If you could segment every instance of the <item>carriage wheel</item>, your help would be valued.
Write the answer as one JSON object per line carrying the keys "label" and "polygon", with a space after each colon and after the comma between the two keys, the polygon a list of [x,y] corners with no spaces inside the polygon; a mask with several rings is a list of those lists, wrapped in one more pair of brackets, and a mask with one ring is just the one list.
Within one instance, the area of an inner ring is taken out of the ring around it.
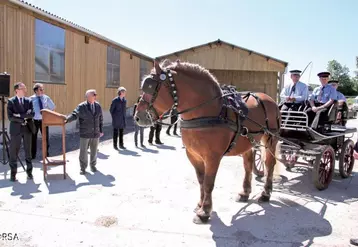
{"label": "carriage wheel", "polygon": [[355,161],[353,155],[354,147],[354,143],[352,140],[348,139],[343,144],[339,158],[339,172],[342,178],[346,178],[349,177],[353,169]]}
{"label": "carriage wheel", "polygon": [[264,177],[264,164],[261,160],[261,151],[259,150],[254,150],[253,155],[254,156],[254,160],[253,173],[259,177]]}
{"label": "carriage wheel", "polygon": [[313,181],[315,185],[318,190],[322,190],[326,189],[331,182],[334,174],[335,164],[335,154],[334,149],[330,146],[325,146],[321,154],[317,155],[313,169]]}
{"label": "carriage wheel", "polygon": [[298,158],[295,154],[282,154],[282,162],[285,166],[287,169],[288,170],[289,170],[294,167],[294,166],[297,162]]}

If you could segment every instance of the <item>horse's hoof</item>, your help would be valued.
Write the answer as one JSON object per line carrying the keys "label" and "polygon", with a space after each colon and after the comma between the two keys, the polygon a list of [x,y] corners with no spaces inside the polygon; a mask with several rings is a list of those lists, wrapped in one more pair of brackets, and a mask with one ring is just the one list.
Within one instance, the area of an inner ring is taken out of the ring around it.
{"label": "horse's hoof", "polygon": [[193,223],[198,224],[206,224],[209,220],[209,216],[201,216],[195,215],[193,219]]}
{"label": "horse's hoof", "polygon": [[236,202],[248,202],[249,196],[247,195],[240,195],[236,198]]}
{"label": "horse's hoof", "polygon": [[261,195],[259,199],[258,200],[259,203],[269,202],[270,200],[270,196],[265,195]]}
{"label": "horse's hoof", "polygon": [[194,210],[193,209],[194,213],[198,213],[196,212],[201,208],[198,204],[197,206]]}

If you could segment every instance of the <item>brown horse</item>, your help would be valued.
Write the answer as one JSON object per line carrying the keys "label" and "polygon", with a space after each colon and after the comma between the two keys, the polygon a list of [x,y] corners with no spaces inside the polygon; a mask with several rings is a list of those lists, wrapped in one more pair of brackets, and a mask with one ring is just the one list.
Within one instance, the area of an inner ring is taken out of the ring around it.
{"label": "brown horse", "polygon": [[[237,201],[247,202],[251,191],[252,172],[254,159],[253,154],[253,147],[258,144],[264,146],[262,155],[265,166],[266,180],[263,191],[258,201],[269,202],[272,191],[273,173],[276,162],[275,155],[278,139],[274,132],[279,133],[281,117],[278,106],[272,98],[263,93],[249,93],[244,96],[235,91],[224,91],[214,76],[206,69],[196,64],[177,61],[173,63],[166,60],[161,64],[154,60],[154,67],[149,75],[142,80],[142,97],[136,109],[134,119],[138,125],[148,127],[161,120],[163,114],[171,110],[172,115],[180,115],[182,132],[182,139],[185,146],[187,156],[194,167],[200,187],[200,198],[195,211],[194,223],[204,223],[208,221],[212,210],[212,193],[218,168],[223,156],[235,156],[242,155],[244,163],[245,173],[243,184],[243,189],[239,194]],[[241,109],[223,107],[225,102],[228,107],[229,95],[235,100],[236,95],[241,100]],[[166,67],[163,63],[167,63]]]}

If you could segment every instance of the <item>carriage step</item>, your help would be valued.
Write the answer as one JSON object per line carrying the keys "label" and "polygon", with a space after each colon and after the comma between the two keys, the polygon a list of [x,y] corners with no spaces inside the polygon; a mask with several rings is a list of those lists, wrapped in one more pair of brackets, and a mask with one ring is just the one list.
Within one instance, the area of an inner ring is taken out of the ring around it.
{"label": "carriage step", "polygon": [[338,125],[331,125],[331,131],[344,132],[348,129],[344,126]]}

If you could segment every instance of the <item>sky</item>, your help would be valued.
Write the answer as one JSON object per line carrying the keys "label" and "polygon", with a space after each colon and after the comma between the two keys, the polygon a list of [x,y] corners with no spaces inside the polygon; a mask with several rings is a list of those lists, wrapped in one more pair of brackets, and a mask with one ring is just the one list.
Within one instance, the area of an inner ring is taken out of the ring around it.
{"label": "sky", "polygon": [[[26,1],[126,46],[146,55],[154,57],[163,55],[219,39],[288,62],[287,71],[294,69],[304,70],[307,65],[312,62],[300,79],[305,83],[320,84],[316,73],[327,70],[327,62],[334,59],[350,69],[352,76],[355,69],[355,58],[358,54],[358,34],[357,30],[358,16],[358,0],[303,0],[299,1],[291,0],[215,0],[103,0],[99,1],[91,0],[28,0]],[[285,76],[285,84],[290,83],[289,72]]]}

